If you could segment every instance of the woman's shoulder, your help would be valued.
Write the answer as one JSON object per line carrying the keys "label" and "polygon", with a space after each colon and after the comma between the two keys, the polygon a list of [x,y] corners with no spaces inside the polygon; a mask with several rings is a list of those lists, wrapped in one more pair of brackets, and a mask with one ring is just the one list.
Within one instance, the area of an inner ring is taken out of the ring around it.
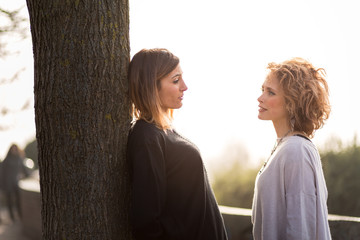
{"label": "woman's shoulder", "polygon": [[151,141],[155,140],[159,138],[163,138],[165,133],[164,131],[155,126],[155,124],[147,122],[147,121],[140,119],[133,123],[130,130],[129,136],[129,140],[131,139],[135,139],[138,141]]}
{"label": "woman's shoulder", "polygon": [[315,145],[308,139],[298,136],[289,136],[284,142],[281,147],[281,149],[279,152],[280,155],[285,157],[286,161],[292,161],[290,160],[298,161],[296,160],[300,158],[303,159],[312,156],[317,153],[317,149]]}
{"label": "woman's shoulder", "polygon": [[142,119],[139,119],[133,122],[131,127],[133,131],[149,131],[160,130],[155,125],[155,124],[148,122]]}
{"label": "woman's shoulder", "polygon": [[314,145],[310,139],[298,135],[294,135],[294,136],[288,136],[284,142],[283,146],[285,150],[294,151],[299,151],[305,149],[312,149],[316,150],[316,146]]}

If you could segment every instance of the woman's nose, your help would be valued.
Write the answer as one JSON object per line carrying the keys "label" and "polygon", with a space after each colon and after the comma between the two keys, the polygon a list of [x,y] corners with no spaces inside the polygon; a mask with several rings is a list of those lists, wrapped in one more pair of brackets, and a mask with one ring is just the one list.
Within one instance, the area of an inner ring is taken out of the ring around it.
{"label": "woman's nose", "polygon": [[184,81],[182,81],[183,85],[182,83],[181,91],[186,91],[188,88]]}

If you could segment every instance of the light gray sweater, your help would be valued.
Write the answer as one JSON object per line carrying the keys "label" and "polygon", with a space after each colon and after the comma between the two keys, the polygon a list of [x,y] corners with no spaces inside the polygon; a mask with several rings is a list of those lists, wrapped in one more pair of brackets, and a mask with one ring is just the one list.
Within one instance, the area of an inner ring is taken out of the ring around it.
{"label": "light gray sweater", "polygon": [[255,240],[295,240],[299,239],[304,240],[326,240],[331,239],[330,231],[328,223],[327,198],[327,190],[319,154],[317,149],[312,142],[304,138],[297,136],[290,136],[283,139],[283,140],[269,160],[265,168],[258,175],[256,179],[252,211],[253,235]]}

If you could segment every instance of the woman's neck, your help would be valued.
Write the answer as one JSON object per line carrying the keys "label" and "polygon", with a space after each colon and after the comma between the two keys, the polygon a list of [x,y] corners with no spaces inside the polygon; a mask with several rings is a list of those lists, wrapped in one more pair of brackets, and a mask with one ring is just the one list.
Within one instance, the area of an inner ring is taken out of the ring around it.
{"label": "woman's neck", "polygon": [[285,136],[287,136],[291,134],[291,129],[289,125],[286,121],[281,121],[283,122],[273,122],[274,127],[276,132],[277,138],[281,138]]}

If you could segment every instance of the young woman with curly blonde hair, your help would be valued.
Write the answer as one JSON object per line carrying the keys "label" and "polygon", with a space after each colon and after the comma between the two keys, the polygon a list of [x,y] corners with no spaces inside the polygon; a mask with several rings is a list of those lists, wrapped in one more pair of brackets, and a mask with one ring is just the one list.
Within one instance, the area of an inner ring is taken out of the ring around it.
{"label": "young woman with curly blonde hair", "polygon": [[327,201],[327,190],[321,163],[320,156],[316,147],[310,139],[314,136],[315,131],[323,126],[330,113],[330,106],[328,96],[328,86],[325,78],[325,71],[321,68],[316,68],[306,60],[299,58],[295,58],[281,63],[272,63],[268,65],[269,72],[262,86],[262,95],[258,98],[259,106],[258,118],[262,120],[272,120],[277,136],[277,142],[269,158],[264,164],[256,178],[252,212],[253,234],[255,240],[264,239],[301,239],[322,240],[331,238],[328,222]]}

